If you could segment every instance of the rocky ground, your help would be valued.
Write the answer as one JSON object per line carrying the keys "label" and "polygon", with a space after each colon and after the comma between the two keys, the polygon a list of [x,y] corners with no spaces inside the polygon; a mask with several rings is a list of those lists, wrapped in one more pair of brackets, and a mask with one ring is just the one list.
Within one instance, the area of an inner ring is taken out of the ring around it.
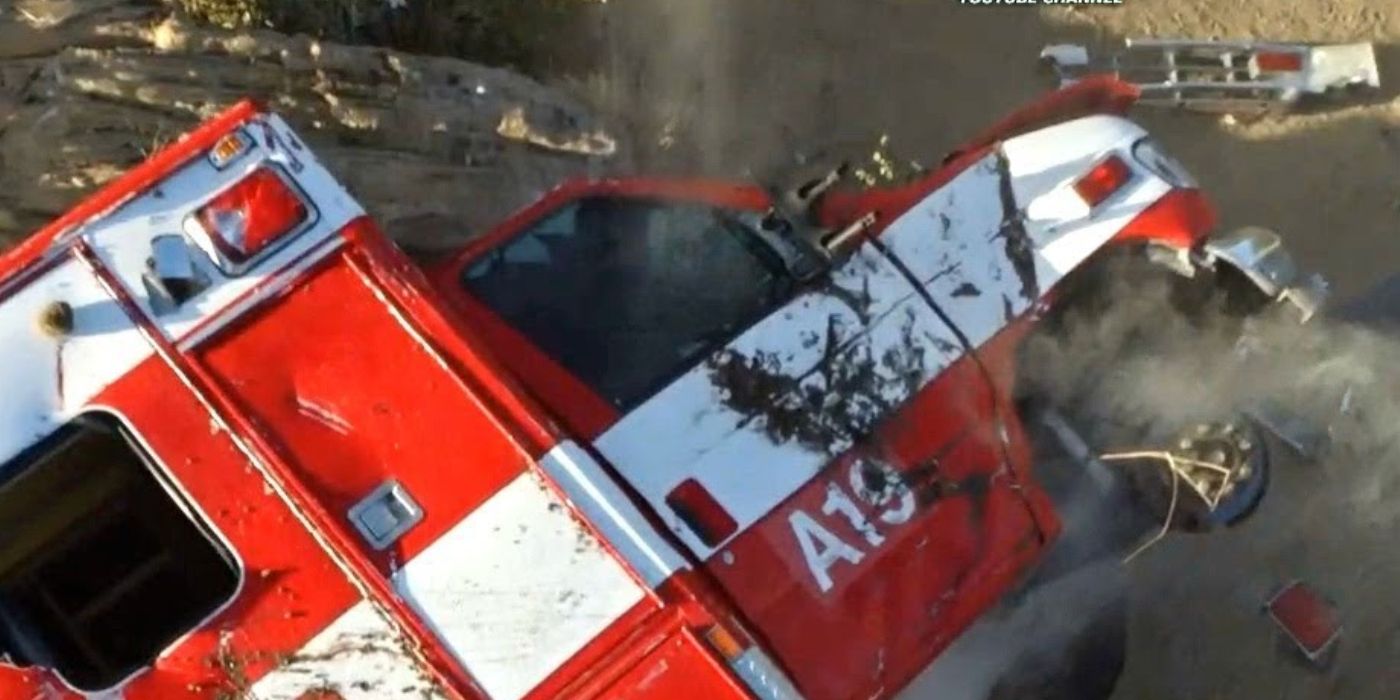
{"label": "rocky ground", "polygon": [[[589,147],[596,128],[587,108],[572,97],[514,73],[452,58],[432,58],[365,46],[351,46],[264,31],[229,31],[198,27],[174,17],[164,3],[148,0],[25,0],[0,3],[0,241],[14,240],[65,210],[85,193],[123,171],[194,124],[244,96],[262,99],[289,118],[354,193],[403,244],[428,251],[450,247],[568,177],[611,165],[609,159],[568,152],[571,141]],[[526,141],[555,143],[565,148],[541,148]]]}

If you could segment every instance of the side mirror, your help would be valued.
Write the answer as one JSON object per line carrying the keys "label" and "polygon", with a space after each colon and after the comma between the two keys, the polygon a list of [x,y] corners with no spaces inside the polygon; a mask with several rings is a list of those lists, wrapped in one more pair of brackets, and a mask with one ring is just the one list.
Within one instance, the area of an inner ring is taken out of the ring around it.
{"label": "side mirror", "polygon": [[183,236],[176,234],[164,234],[151,239],[151,253],[147,260],[147,268],[142,277],[153,310],[158,314],[164,314],[174,310],[208,286],[208,280],[200,271]]}

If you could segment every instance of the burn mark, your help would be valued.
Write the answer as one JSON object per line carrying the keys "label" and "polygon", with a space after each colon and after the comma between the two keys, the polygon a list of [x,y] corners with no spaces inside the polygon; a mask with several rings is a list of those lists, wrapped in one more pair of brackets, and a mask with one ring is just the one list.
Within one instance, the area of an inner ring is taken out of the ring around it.
{"label": "burn mark", "polygon": [[887,348],[882,355],[881,362],[891,378],[899,384],[896,395],[901,401],[917,392],[923,381],[926,365],[924,356],[926,348],[916,341],[914,335],[914,327],[917,321],[916,313],[912,307],[905,307],[905,318],[900,330],[900,342]]}
{"label": "burn mark", "polygon": [[980,296],[980,291],[975,285],[970,282],[964,282],[950,292],[953,297],[973,297]]}
{"label": "burn mark", "polygon": [[829,327],[824,356],[812,371],[802,375],[783,365],[775,353],[762,352],[746,355],[729,349],[714,356],[706,363],[712,384],[719,389],[721,403],[744,417],[743,424],[758,427],[775,444],[794,442],[807,449],[830,455],[839,454],[870,435],[876,424],[912,395],[922,384],[926,376],[926,348],[918,342],[914,330],[916,315],[910,310],[906,313],[899,342],[881,350],[872,349],[868,333],[843,343],[834,321]]}
{"label": "burn mark", "polygon": [[1009,168],[1009,163],[1004,153],[997,151],[995,163],[999,181],[999,191],[1003,212],[1003,217],[997,236],[1004,239],[1006,256],[1021,282],[1021,294],[1026,299],[1032,301],[1039,297],[1039,287],[1034,264],[1033,245],[1025,226],[1023,218],[1015,200]]}
{"label": "burn mark", "polygon": [[1001,294],[1003,310],[1003,323],[1010,323],[1015,317],[1015,310],[1011,298],[1004,294],[1002,296]]}

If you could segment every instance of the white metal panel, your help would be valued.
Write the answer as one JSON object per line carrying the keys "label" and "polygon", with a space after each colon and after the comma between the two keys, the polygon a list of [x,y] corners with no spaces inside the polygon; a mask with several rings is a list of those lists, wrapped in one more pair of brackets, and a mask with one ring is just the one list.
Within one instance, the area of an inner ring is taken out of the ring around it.
{"label": "white metal panel", "polygon": [[[1043,281],[1041,287],[1047,288],[1098,250],[1133,219],[1171,190],[1171,186],[1139,165],[1131,154],[1131,145],[1148,134],[1141,127],[1119,116],[1096,115],[1060,124],[1009,140],[1001,147],[1006,156],[1016,200],[1030,214],[1025,223],[1035,245],[1037,274]],[[1110,153],[1116,154],[1133,169],[1133,178],[1125,188],[1090,213],[1072,189],[1072,183]]]}
{"label": "white metal panel", "polygon": [[494,700],[505,700],[522,697],[644,597],[643,591],[621,566],[570,514],[533,472],[524,472],[395,573],[393,586]]}
{"label": "white metal panel", "polygon": [[[1134,162],[1130,147],[1146,133],[1130,121],[1110,116],[1092,116],[1041,130],[1006,141],[1000,155],[993,152],[952,179],[890,225],[881,238],[911,269],[973,345],[979,345],[1034,304],[1042,294],[1110,240],[1131,221],[1170,190],[1169,185]],[[1073,183],[1109,154],[1117,154],[1133,171],[1132,180],[1092,212],[1072,189]],[[1012,245],[1024,245],[1020,262]],[[1005,156],[1005,182],[999,159]]]}
{"label": "white metal panel", "polygon": [[[794,440],[775,440],[767,422],[772,416],[738,410],[726,404],[727,387],[718,386],[710,363],[696,367],[626,416],[594,442],[597,447],[695,554],[704,559],[718,549],[705,544],[664,500],[679,483],[694,477],[736,521],[739,534],[796,491],[848,445],[835,442],[820,449]],[[871,372],[870,394],[897,406],[910,396],[912,385],[897,378],[903,369],[883,361],[892,354],[910,352],[922,355],[915,386],[924,384],[963,353],[954,335],[913,292],[913,287],[884,256],[868,244],[833,273],[831,284],[803,294],[738,337],[724,351],[746,358],[765,357],[771,363],[762,371],[794,380],[801,389],[827,395],[831,401],[858,401],[861,397],[843,396],[826,385],[832,368],[864,366]]]}
{"label": "white metal panel", "polygon": [[[152,350],[119,307],[105,292],[82,264],[69,259],[46,272],[0,304],[0,388],[5,394],[0,403],[0,462],[7,460],[53,431],[81,409],[98,393],[152,354]],[[73,332],[61,341],[41,333],[37,321],[43,307],[54,302],[65,302],[73,308]]]}
{"label": "white metal panel", "polygon": [[548,452],[540,461],[541,468],[568,496],[571,502],[645,582],[654,589],[677,571],[689,568],[689,564],[652,526],[613,480],[591,456],[572,441],[565,441]]}
{"label": "white metal panel", "polygon": [[427,700],[446,697],[431,679],[405,650],[406,644],[392,626],[367,602],[362,600],[326,627],[280,666],[253,684],[249,692],[250,700],[297,700],[316,690],[334,691],[345,700],[376,700],[389,697],[409,697]]}
{"label": "white metal panel", "polygon": [[[293,150],[289,143],[300,143],[281,119],[272,115],[264,121],[254,121],[242,129],[256,144],[224,170],[218,170],[205,158],[197,158],[150,190],[83,232],[106,266],[110,267],[146,313],[175,341],[227,310],[240,313],[247,306],[235,303],[271,281],[286,283],[290,278],[275,273],[301,260],[354,219],[364,214],[362,209],[307,149]],[[187,234],[184,223],[190,215],[212,197],[266,163],[279,164],[309,196],[317,212],[316,222],[241,276],[226,276]],[[196,266],[211,282],[209,288],[164,315],[154,315],[141,280],[151,250],[150,240],[160,235],[177,235],[187,239]],[[276,148],[270,146],[269,129],[276,134]],[[232,314],[223,314],[222,323],[231,320]]]}

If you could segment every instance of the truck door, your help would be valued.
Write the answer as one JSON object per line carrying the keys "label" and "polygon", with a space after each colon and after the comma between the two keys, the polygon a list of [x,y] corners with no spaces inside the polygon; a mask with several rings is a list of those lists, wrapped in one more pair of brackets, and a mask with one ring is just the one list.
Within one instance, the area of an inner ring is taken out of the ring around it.
{"label": "truck door", "polygon": [[814,281],[794,280],[749,224],[763,199],[753,193],[706,191],[690,197],[606,186],[567,192],[506,226],[496,242],[443,272],[475,327],[482,328],[525,381],[585,436],[731,596],[811,697],[853,697],[900,686],[1004,587],[1037,550],[1039,530],[1007,461],[988,384],[958,332],[928,304],[886,249],[866,243]]}

